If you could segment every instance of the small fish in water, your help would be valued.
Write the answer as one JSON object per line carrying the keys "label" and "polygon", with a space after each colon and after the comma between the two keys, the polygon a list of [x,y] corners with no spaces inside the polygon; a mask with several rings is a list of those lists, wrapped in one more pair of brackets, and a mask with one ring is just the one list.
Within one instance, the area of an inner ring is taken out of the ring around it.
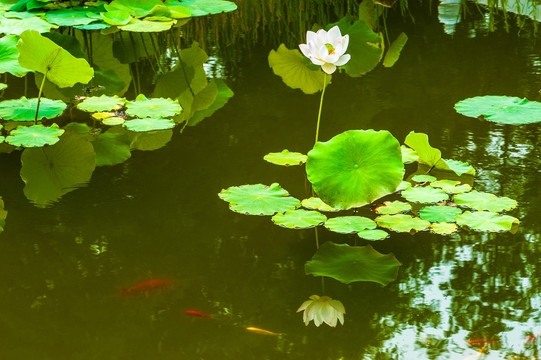
{"label": "small fish in water", "polygon": [[467,357],[461,360],[477,360],[483,358],[485,354],[485,350],[487,347],[486,343],[483,347],[474,354]]}
{"label": "small fish in water", "polygon": [[209,314],[208,314],[201,312],[193,310],[188,310],[184,312],[187,315],[199,317],[211,318],[212,316]]}
{"label": "small fish in water", "polygon": [[133,295],[137,294],[146,293],[152,290],[156,290],[165,288],[170,287],[173,283],[173,281],[165,279],[150,279],[137,284],[129,288],[121,289],[122,294],[127,295]]}
{"label": "small fish in water", "polygon": [[105,87],[100,85],[95,86],[90,88],[83,88],[82,91],[86,93],[90,93],[98,91],[105,89]]}
{"label": "small fish in water", "polygon": [[469,340],[468,343],[470,345],[474,345],[489,344],[499,342],[499,340],[497,339],[471,339],[473,340]]}
{"label": "small fish in water", "polygon": [[540,334],[533,334],[529,336],[525,339],[524,344],[529,343],[536,340],[536,339],[540,337]]}
{"label": "small fish in water", "polygon": [[281,335],[280,333],[276,333],[262,329],[254,327],[247,327],[246,330],[260,334],[277,336]]}

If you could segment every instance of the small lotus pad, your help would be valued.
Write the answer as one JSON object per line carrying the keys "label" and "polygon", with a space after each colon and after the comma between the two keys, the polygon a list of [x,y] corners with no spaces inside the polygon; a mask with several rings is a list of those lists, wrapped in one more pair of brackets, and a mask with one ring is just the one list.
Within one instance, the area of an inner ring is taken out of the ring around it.
{"label": "small lotus pad", "polygon": [[392,230],[396,232],[410,232],[414,230],[419,231],[425,230],[430,224],[430,222],[419,218],[415,218],[409,215],[399,214],[394,215],[383,215],[376,218],[375,220],[380,227],[386,228]]}
{"label": "small lotus pad", "polygon": [[419,215],[421,219],[426,220],[432,222],[445,222],[449,223],[455,221],[456,216],[462,213],[462,210],[456,207],[446,206],[427,206],[420,210]]}
{"label": "small lotus pad", "polygon": [[221,199],[230,203],[230,210],[237,212],[252,215],[273,215],[278,212],[282,212],[295,209],[300,206],[300,201],[292,197],[288,196],[289,194],[286,190],[282,189],[279,184],[273,183],[272,185],[266,186],[261,184],[251,185],[246,185],[230,187],[221,191],[218,195]]}
{"label": "small lotus pad", "polygon": [[324,203],[320,198],[314,197],[310,197],[310,198],[302,200],[301,203],[302,206],[308,209],[323,211],[328,212],[337,212],[341,210],[332,207],[327,204]]}
{"label": "small lotus pad", "polygon": [[481,211],[472,212],[466,211],[462,214],[456,217],[456,221],[458,225],[467,226],[474,230],[496,232],[511,230],[513,225],[519,225],[519,220],[511,216],[505,215],[501,215],[495,212]]}
{"label": "small lotus pad", "polygon": [[462,184],[461,185],[459,181],[451,180],[440,180],[433,182],[429,185],[436,188],[440,188],[444,191],[449,194],[458,194],[468,192],[471,190],[471,186],[468,184]]}
{"label": "small lotus pad", "polygon": [[[20,121],[34,121],[36,112],[38,99],[36,98],[28,99],[24,96],[19,99],[12,100],[8,100],[0,102],[0,117],[5,120]],[[50,119],[61,115],[67,106],[65,103],[59,100],[53,100],[45,98],[41,98],[38,117],[38,121],[43,118]]]}
{"label": "small lotus pad", "polygon": [[362,239],[374,241],[379,240],[383,240],[390,236],[389,235],[386,231],[378,229],[374,229],[372,230],[364,230],[357,233],[358,237],[362,238]]}
{"label": "small lotus pad", "polygon": [[470,192],[462,194],[458,194],[454,196],[454,200],[456,204],[469,207],[478,210],[485,210],[495,212],[500,212],[504,210],[511,210],[517,206],[517,202],[514,200],[507,197],[497,197],[496,195],[488,193],[480,192],[474,190]]}
{"label": "small lotus pad", "polygon": [[300,209],[296,210],[290,210],[283,213],[277,213],[272,217],[272,221],[277,225],[291,229],[306,229],[315,227],[323,223],[327,220],[326,216],[317,211],[311,210],[307,210]]}
{"label": "small lotus pad", "polygon": [[281,152],[277,153],[270,153],[264,156],[264,160],[265,160],[276,165],[287,166],[304,164],[306,162],[307,156],[303,154],[296,152],[290,152],[286,149]]}
{"label": "small lotus pad", "polygon": [[136,116],[140,118],[151,117],[172,117],[181,113],[181,108],[178,101],[164,98],[146,98],[142,93],[136,97],[135,101],[129,101],[125,104],[127,108],[126,113],[131,116]]}
{"label": "small lotus pad", "polygon": [[382,204],[375,209],[375,212],[382,215],[385,214],[394,214],[403,213],[408,211],[412,208],[410,204],[408,203],[396,200],[391,202],[387,201]]}
{"label": "small lotus pad", "polygon": [[423,187],[416,187],[407,189],[402,191],[401,195],[407,200],[411,202],[422,203],[436,203],[441,201],[448,200],[449,197],[443,190],[434,188],[430,186],[425,186]]}
{"label": "small lotus pad", "polygon": [[28,127],[20,126],[11,132],[10,136],[6,137],[6,142],[14,146],[35,147],[42,147],[45,145],[52,145],[58,142],[60,136],[64,133],[64,129],[59,129],[55,123],[50,127],[46,127],[40,124]]}
{"label": "small lotus pad", "polygon": [[429,175],[416,175],[412,177],[412,180],[418,183],[431,182],[437,180],[437,178],[433,176]]}
{"label": "small lotus pad", "polygon": [[158,118],[145,118],[141,119],[135,119],[127,121],[122,125],[130,131],[141,132],[152,131],[170,129],[176,125],[174,121],[170,119]]}
{"label": "small lotus pad", "polygon": [[91,112],[97,112],[106,111],[119,110],[125,104],[126,100],[115,95],[111,96],[102,95],[98,97],[89,97],[77,105],[77,108],[84,111]]}
{"label": "small lotus pad", "polygon": [[345,216],[339,217],[332,218],[326,221],[324,225],[327,229],[335,232],[348,234],[351,233],[356,233],[365,230],[370,229],[374,229],[377,227],[376,223],[372,220],[368,218],[359,216]]}
{"label": "small lotus pad", "polygon": [[441,235],[448,235],[453,233],[457,231],[457,225],[454,223],[450,223],[443,222],[439,223],[435,223],[431,224],[430,228],[433,233]]}

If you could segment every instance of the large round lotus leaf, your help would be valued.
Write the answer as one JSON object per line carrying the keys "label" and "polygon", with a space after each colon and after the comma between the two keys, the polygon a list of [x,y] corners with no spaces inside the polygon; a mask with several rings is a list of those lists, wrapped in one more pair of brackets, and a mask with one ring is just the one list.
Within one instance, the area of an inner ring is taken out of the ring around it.
{"label": "large round lotus leaf", "polygon": [[52,40],[40,35],[37,31],[27,30],[20,35],[20,39],[17,45],[19,52],[19,62],[22,67],[45,74],[48,80],[61,88],[74,86],[77,83],[87,84],[94,77],[94,71],[85,59],[80,58],[76,58],[67,51],[53,42]]}
{"label": "large round lotus leaf", "polygon": [[308,209],[323,211],[328,212],[337,212],[341,210],[332,207],[327,204],[324,203],[320,198],[314,197],[310,197],[310,198],[302,200],[301,203],[302,206]]}
{"label": "large round lotus leaf", "polygon": [[[236,10],[237,6],[234,2],[221,0],[182,0],[180,5],[187,7],[191,12],[191,16],[203,16],[211,14],[216,14],[224,12],[230,12]],[[166,6],[168,3],[166,1]]]}
{"label": "large round lotus leaf", "polygon": [[478,210],[485,210],[495,212],[500,212],[506,210],[511,210],[517,206],[517,202],[514,200],[507,197],[498,197],[493,194],[473,190],[471,192],[462,194],[458,194],[454,196],[454,200],[456,204],[463,206],[469,207]]}
{"label": "large round lotus leaf", "polygon": [[[0,117],[5,120],[12,121],[34,121],[35,117],[38,99],[37,98],[29,99],[24,97],[14,100],[8,100],[0,102]],[[43,118],[50,119],[61,115],[67,106],[65,103],[59,100],[53,100],[45,98],[41,98],[38,117],[38,120]]]}
{"label": "large round lotus leaf", "polygon": [[403,213],[408,211],[412,209],[412,207],[409,203],[403,202],[397,200],[392,202],[388,201],[387,201],[375,208],[375,212],[376,212],[381,215],[388,214],[394,214]]}
{"label": "large round lotus leaf", "polygon": [[389,235],[386,231],[378,229],[374,229],[372,230],[364,230],[357,233],[357,236],[363,239],[373,241],[382,240],[386,239]]}
{"label": "large round lotus leaf", "polygon": [[481,211],[472,212],[466,211],[462,214],[456,217],[456,221],[458,225],[467,226],[474,230],[496,232],[511,230],[513,225],[519,225],[519,220],[511,216],[505,215],[501,215],[495,212]]}
{"label": "large round lotus leaf", "polygon": [[440,188],[444,191],[449,194],[458,194],[468,192],[471,190],[471,186],[468,184],[462,184],[461,185],[459,181],[451,180],[440,180],[433,182],[429,185],[436,188]]}
{"label": "large round lotus leaf", "polygon": [[458,208],[449,206],[427,206],[420,210],[419,215],[421,219],[426,220],[432,222],[446,222],[450,223],[455,221],[456,216],[462,213],[462,210]]}
{"label": "large round lotus leaf", "polygon": [[423,187],[413,187],[402,191],[401,195],[408,201],[418,203],[435,203],[443,201],[448,199],[449,197],[443,190],[434,188],[430,186],[425,186]]}
{"label": "large round lotus leaf", "polygon": [[369,281],[378,283],[384,286],[395,280],[398,274],[398,268],[401,264],[392,253],[384,255],[376,251],[370,246],[350,246],[346,244],[337,244],[330,242],[325,242],[318,250],[311,260],[305,264],[305,273],[309,275],[330,277],[346,284],[357,281]]}
{"label": "large round lotus leaf", "polygon": [[6,142],[14,146],[33,147],[42,147],[46,145],[52,145],[58,142],[60,136],[64,133],[64,129],[59,129],[55,123],[50,127],[46,127],[40,124],[28,127],[24,126],[19,126],[16,130],[11,131],[10,136],[6,137]]}
{"label": "large round lotus leaf", "polygon": [[327,229],[335,232],[347,234],[352,233],[356,233],[364,230],[373,229],[377,227],[376,223],[372,220],[368,218],[359,216],[344,216],[342,217],[338,217],[332,218],[326,221],[324,225]]}
{"label": "large round lotus leaf", "polygon": [[230,210],[237,212],[252,215],[273,215],[278,212],[282,212],[295,209],[300,206],[300,201],[292,197],[288,196],[289,194],[286,190],[281,188],[279,184],[273,183],[269,187],[261,184],[236,186],[224,189],[217,195],[222,199],[230,203]]}
{"label": "large round lotus leaf", "polygon": [[264,156],[264,160],[277,165],[285,166],[300,165],[306,163],[307,156],[303,154],[296,152],[291,152],[286,149],[281,152],[277,153],[270,153]]}
{"label": "large round lotus leaf", "polygon": [[448,235],[453,233],[457,231],[457,225],[454,223],[448,223],[443,222],[439,223],[435,223],[431,224],[430,229],[433,233],[441,235]]}
{"label": "large round lotus leaf", "polygon": [[118,28],[124,31],[137,32],[141,33],[144,32],[162,32],[168,30],[175,24],[176,20],[168,22],[162,21],[157,21],[143,20],[133,19],[129,24],[121,26]]}
{"label": "large round lotus leaf", "polygon": [[386,228],[392,230],[396,232],[402,232],[421,231],[426,229],[430,224],[430,222],[419,218],[415,218],[409,215],[399,214],[394,215],[383,215],[376,218],[375,220],[380,227]]}
{"label": "large round lotus leaf", "polygon": [[412,149],[403,145],[401,147],[402,156],[402,160],[404,164],[414,163],[412,162],[418,161],[419,157],[415,150]]}
{"label": "large round lotus leaf", "polygon": [[123,125],[126,128],[131,131],[139,132],[143,132],[160,130],[171,129],[176,125],[174,121],[170,119],[156,118],[146,118],[142,119],[127,120]]}
{"label": "large round lotus leaf", "polygon": [[181,110],[181,106],[179,105],[178,101],[164,98],[147,98],[142,93],[136,97],[135,101],[129,101],[125,104],[127,108],[126,113],[131,116],[136,116],[140,118],[149,117],[172,117],[179,114]]}
{"label": "large round lotus leaf", "polygon": [[441,151],[437,149],[432,147],[429,143],[428,139],[428,135],[421,133],[416,133],[412,130],[406,137],[404,143],[411,148],[417,153],[418,157],[418,161],[425,164],[430,166],[434,166],[441,158]]}
{"label": "large round lotus leaf", "polygon": [[48,11],[45,16],[45,20],[50,23],[55,24],[59,26],[65,26],[86,25],[96,20],[95,18],[88,17],[85,11],[79,11],[71,9],[62,9],[60,10]]}
{"label": "large round lotus leaf", "polygon": [[[268,58],[269,65],[275,74],[281,77],[286,85],[294,89],[299,89],[308,94],[312,94],[322,90],[325,79],[325,74],[320,70],[311,70],[303,61],[303,56],[300,51],[296,49],[290,50],[282,43],[276,51],[271,49]],[[331,81],[331,75],[326,75],[328,85]]]}
{"label": "large round lotus leaf", "polygon": [[19,39],[16,35],[8,35],[0,38],[0,73],[8,72],[13,75],[20,77],[25,75],[29,70],[21,67],[18,60],[19,52],[16,46]]}
{"label": "large round lotus leaf", "polygon": [[272,217],[272,221],[277,225],[291,229],[306,229],[315,227],[323,223],[327,220],[327,217],[317,211],[311,210],[307,210],[300,209],[296,210],[291,210],[281,213],[276,214]]}
{"label": "large round lotus leaf", "polygon": [[100,14],[103,19],[104,22],[110,25],[125,25],[129,23],[132,18],[131,13],[127,11],[123,10],[116,10],[112,11],[108,11]]}
{"label": "large round lotus leaf", "polygon": [[480,96],[478,97],[470,98],[460,101],[455,104],[455,110],[463,115],[476,118],[481,117],[486,120],[499,123],[516,125],[521,124],[535,123],[541,121],[541,102],[530,101],[516,97],[502,96]]}
{"label": "large round lotus leaf", "polygon": [[0,33],[2,34],[19,35],[28,30],[36,30],[42,33],[49,32],[53,28],[57,28],[58,26],[51,24],[37,16],[21,19],[10,19],[5,17],[5,13],[0,15]]}
{"label": "large round lotus leaf", "polygon": [[404,165],[401,159],[400,144],[388,131],[360,130],[350,130],[336,136],[326,142],[318,142],[308,154],[306,168],[308,179],[313,185],[314,190],[323,201],[336,208],[345,209],[366,205],[379,198],[395,191],[402,180],[404,175]]}
{"label": "large round lotus leaf", "polygon": [[8,212],[4,209],[4,203],[1,197],[0,198],[0,232],[4,231],[5,221]]}
{"label": "large round lotus leaf", "polygon": [[107,4],[103,5],[107,11],[126,11],[135,16],[136,17],[143,17],[150,13],[155,6],[162,5],[162,2],[159,0],[114,0]]}
{"label": "large round lotus leaf", "polygon": [[125,104],[126,100],[115,95],[111,96],[102,95],[98,97],[95,96],[86,98],[85,100],[78,104],[77,103],[77,108],[84,111],[91,112],[109,111],[114,110],[118,110]]}
{"label": "large round lotus leaf", "polygon": [[437,180],[437,178],[433,176],[424,174],[425,175],[415,175],[410,179],[418,183],[429,182],[431,182]]}

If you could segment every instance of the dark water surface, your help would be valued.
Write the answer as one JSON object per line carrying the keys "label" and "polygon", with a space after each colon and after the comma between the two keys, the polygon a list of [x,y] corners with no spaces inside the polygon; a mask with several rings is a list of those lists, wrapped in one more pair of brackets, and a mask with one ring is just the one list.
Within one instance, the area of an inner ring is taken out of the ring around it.
{"label": "dark water surface", "polygon": [[[305,197],[303,168],[280,168],[261,160],[266,153],[286,149],[307,152],[313,144],[319,97],[287,88],[268,66],[267,54],[276,44],[260,43],[237,55],[236,60],[218,59],[236,96],[212,117],[174,137],[168,145],[156,151],[137,152],[123,165],[96,168],[89,186],[67,193],[59,202],[43,210],[26,201],[20,176],[20,153],[1,154],[0,193],[9,212],[4,232],[0,234],[0,359],[392,359],[464,359],[479,350],[466,344],[469,339],[498,339],[486,359],[536,359],[540,342],[523,343],[530,333],[541,334],[541,196],[539,192],[540,136],[539,125],[512,126],[483,122],[457,114],[452,107],[457,101],[477,95],[507,95],[539,100],[541,66],[539,41],[527,31],[512,27],[508,33],[501,28],[490,34],[483,17],[477,13],[457,24],[452,35],[445,33],[434,8],[413,10],[416,22],[396,16],[388,21],[391,39],[404,30],[410,38],[394,68],[379,67],[360,79],[337,73],[326,92],[320,137],[324,141],[348,129],[387,129],[402,142],[411,130],[428,133],[432,145],[440,149],[444,157],[469,162],[477,171],[473,188],[516,199],[520,205],[509,214],[522,220],[517,234],[461,232],[452,236],[396,234],[372,245],[382,253],[393,252],[402,263],[398,279],[388,286],[359,282],[345,285],[332,279],[325,280],[325,294],[342,301],[346,309],[345,324],[336,327],[305,325],[296,310],[311,294],[322,294],[320,278],[304,275],[304,264],[315,252],[314,230],[294,231],[275,226],[268,217],[253,217],[232,213],[216,193],[232,185],[278,182],[297,198]],[[120,290],[150,278],[174,280],[173,287],[141,295],[122,296]],[[355,239],[319,228],[320,240],[354,243]],[[278,337],[247,332],[248,325],[283,334]],[[184,310],[196,310],[214,315],[211,319],[186,316]]]}

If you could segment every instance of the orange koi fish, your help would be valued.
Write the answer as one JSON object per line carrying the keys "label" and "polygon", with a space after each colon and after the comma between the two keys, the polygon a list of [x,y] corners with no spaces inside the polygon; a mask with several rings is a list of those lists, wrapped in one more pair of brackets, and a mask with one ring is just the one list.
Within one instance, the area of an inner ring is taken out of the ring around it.
{"label": "orange koi fish", "polygon": [[211,318],[212,316],[209,314],[208,314],[201,312],[193,310],[188,310],[184,312],[187,315],[199,317]]}
{"label": "orange koi fish", "polygon": [[533,334],[529,336],[525,339],[524,343],[529,343],[536,340],[536,339],[540,337],[540,334]]}
{"label": "orange koi fish", "polygon": [[485,354],[484,353],[487,346],[486,343],[483,347],[474,354],[463,359],[461,360],[478,360],[484,357]]}
{"label": "orange koi fish", "polygon": [[145,281],[144,281],[133,286],[129,288],[120,289],[123,295],[134,295],[148,292],[152,290],[156,290],[165,288],[171,286],[173,283],[173,281],[164,279],[150,279]]}
{"label": "orange koi fish", "polygon": [[262,329],[254,327],[247,327],[246,330],[256,333],[260,334],[277,336],[281,335],[280,333],[276,333]]}
{"label": "orange koi fish", "polygon": [[489,344],[499,342],[499,340],[497,339],[473,339],[466,342],[470,345],[474,345]]}

